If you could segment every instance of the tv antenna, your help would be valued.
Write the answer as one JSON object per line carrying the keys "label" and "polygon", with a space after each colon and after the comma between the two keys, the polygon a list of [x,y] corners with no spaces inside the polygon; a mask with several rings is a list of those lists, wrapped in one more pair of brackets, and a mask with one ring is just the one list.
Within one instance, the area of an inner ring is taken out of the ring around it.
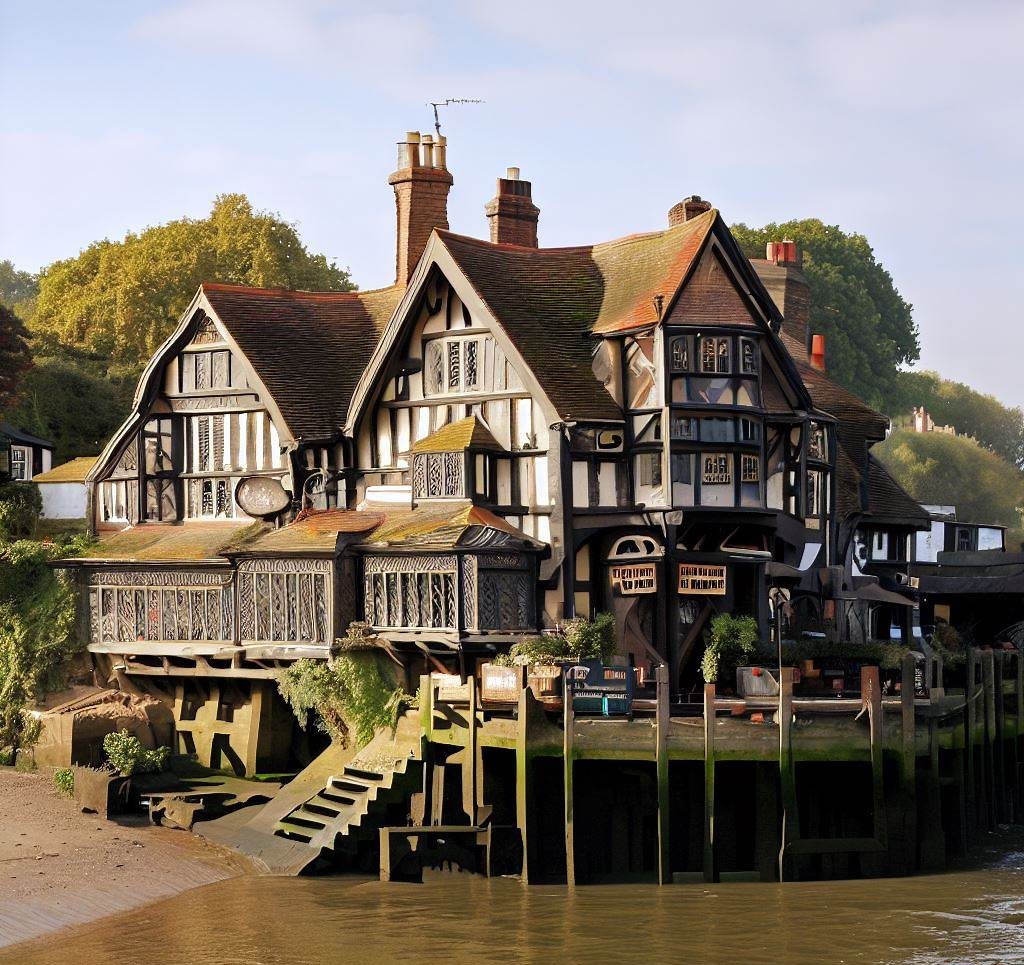
{"label": "tv antenna", "polygon": [[485,102],[481,99],[455,98],[447,98],[439,102],[429,102],[428,106],[433,108],[435,123],[435,130],[439,138],[441,133],[438,109],[440,107],[445,107],[456,104],[480,104]]}

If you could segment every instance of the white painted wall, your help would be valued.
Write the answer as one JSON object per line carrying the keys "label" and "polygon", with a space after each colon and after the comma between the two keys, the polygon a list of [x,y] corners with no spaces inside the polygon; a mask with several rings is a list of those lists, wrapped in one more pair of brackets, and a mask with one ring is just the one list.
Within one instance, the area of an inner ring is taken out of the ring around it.
{"label": "white painted wall", "polygon": [[43,482],[37,484],[41,495],[43,504],[42,517],[49,519],[71,519],[84,518],[86,511],[86,487],[84,482]]}

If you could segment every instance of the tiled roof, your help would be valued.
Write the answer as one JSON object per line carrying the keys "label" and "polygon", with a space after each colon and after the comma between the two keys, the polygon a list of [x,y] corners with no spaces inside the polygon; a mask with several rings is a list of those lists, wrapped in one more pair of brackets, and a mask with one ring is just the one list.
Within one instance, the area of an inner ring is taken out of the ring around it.
{"label": "tiled roof", "polygon": [[43,473],[37,474],[33,477],[32,482],[39,483],[84,482],[87,475],[95,463],[98,457],[90,456],[88,457],[78,457]]}
{"label": "tiled roof", "polygon": [[930,516],[896,481],[881,462],[875,456],[868,454],[868,512],[875,517],[910,521],[922,526],[930,524]]}
{"label": "tiled roof", "polygon": [[53,449],[54,445],[52,442],[30,434],[21,430],[6,422],[0,422],[0,435],[4,435],[13,441],[25,445]]}
{"label": "tiled roof", "polygon": [[272,395],[292,433],[307,441],[332,439],[344,421],[355,385],[382,331],[405,289],[397,286],[370,292],[316,293],[206,283],[202,288],[212,308],[240,347]]}
{"label": "tiled roof", "polygon": [[173,524],[147,524],[135,526],[104,537],[86,556],[74,562],[86,562],[93,560],[135,562],[181,562],[186,563],[221,559],[221,555],[256,538],[269,529],[268,524],[259,522],[247,524],[216,522]]}
{"label": "tiled roof", "polygon": [[435,432],[414,443],[410,451],[414,453],[429,452],[451,452],[464,451],[470,448],[499,449],[503,448],[477,416],[473,415],[445,425]]}
{"label": "tiled roof", "polygon": [[637,235],[597,245],[569,248],[537,249],[491,243],[439,230],[439,237],[493,315],[506,330],[563,418],[621,420],[623,413],[593,373],[593,334],[621,331],[657,323],[659,319],[656,297],[660,295],[664,312],[689,271],[719,216],[715,209],[662,232]]}
{"label": "tiled roof", "polygon": [[352,510],[328,510],[300,515],[291,524],[268,532],[238,549],[240,553],[272,553],[333,552],[337,547],[339,535],[366,533],[376,528],[385,520],[381,513]]}
{"label": "tiled roof", "polygon": [[458,503],[435,508],[420,507],[412,511],[389,512],[384,522],[364,540],[364,544],[391,547],[454,546],[472,539],[481,530],[490,530],[520,540],[525,544],[540,545],[496,514],[471,504]]}

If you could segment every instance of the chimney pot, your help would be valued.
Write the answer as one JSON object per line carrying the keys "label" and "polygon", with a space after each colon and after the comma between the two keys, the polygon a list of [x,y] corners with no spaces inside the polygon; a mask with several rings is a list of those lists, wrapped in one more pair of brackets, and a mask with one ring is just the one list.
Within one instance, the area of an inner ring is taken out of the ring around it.
{"label": "chimney pot", "polygon": [[694,194],[675,205],[668,211],[668,222],[670,227],[676,226],[699,216],[712,208],[711,203]]}
{"label": "chimney pot", "polygon": [[802,263],[802,253],[795,242],[789,239],[785,239],[781,241],[771,241],[766,244],[766,260],[782,267],[800,267]]}
{"label": "chimney pot", "polygon": [[826,372],[825,349],[825,336],[821,334],[813,334],[810,357],[810,364],[815,368],[822,372]]}
{"label": "chimney pot", "polygon": [[506,177],[507,180],[512,180],[516,181],[520,180],[520,167],[513,166],[507,168]]}
{"label": "chimney pot", "polygon": [[496,195],[485,207],[490,226],[491,243],[510,244],[538,248],[537,229],[539,210],[532,200],[532,183],[520,179],[520,168],[508,167],[506,177],[497,179]]}

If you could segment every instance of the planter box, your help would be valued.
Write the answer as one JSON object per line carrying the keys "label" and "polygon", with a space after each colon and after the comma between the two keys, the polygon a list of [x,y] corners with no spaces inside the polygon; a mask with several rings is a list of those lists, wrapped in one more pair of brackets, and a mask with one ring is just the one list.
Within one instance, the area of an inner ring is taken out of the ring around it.
{"label": "planter box", "polygon": [[559,665],[543,665],[539,664],[529,669],[528,684],[530,689],[538,700],[558,698],[562,693],[562,684],[563,668]]}
{"label": "planter box", "polygon": [[481,665],[480,686],[480,693],[482,701],[489,703],[501,703],[506,704],[518,702],[520,690],[521,668],[517,667],[498,666],[488,663]]}

